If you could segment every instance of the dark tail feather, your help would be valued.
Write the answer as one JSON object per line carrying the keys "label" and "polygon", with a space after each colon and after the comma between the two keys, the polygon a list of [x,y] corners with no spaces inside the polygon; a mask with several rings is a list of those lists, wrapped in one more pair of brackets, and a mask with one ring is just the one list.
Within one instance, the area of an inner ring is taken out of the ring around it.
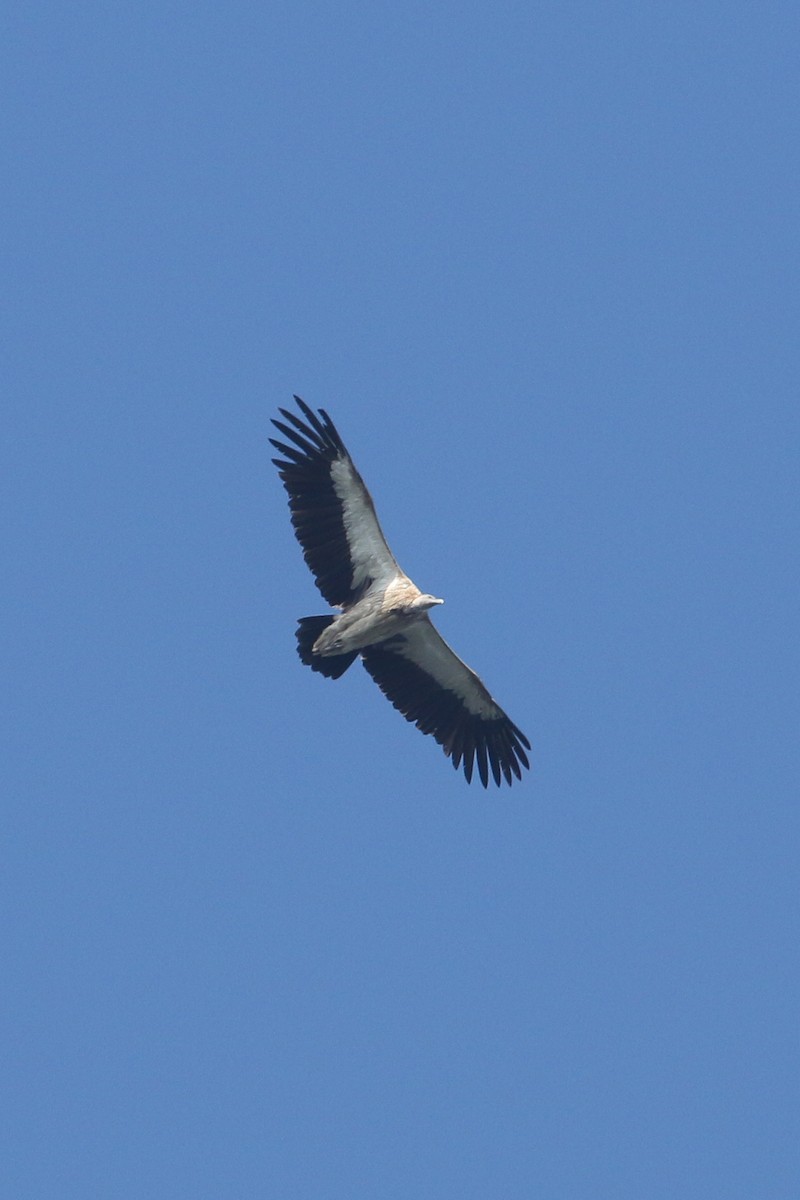
{"label": "dark tail feather", "polygon": [[333,622],[334,617],[326,615],[299,618],[296,634],[298,654],[304,664],[329,678],[339,678],[357,657],[357,651],[335,656],[321,656],[312,652],[312,647],[324,629]]}

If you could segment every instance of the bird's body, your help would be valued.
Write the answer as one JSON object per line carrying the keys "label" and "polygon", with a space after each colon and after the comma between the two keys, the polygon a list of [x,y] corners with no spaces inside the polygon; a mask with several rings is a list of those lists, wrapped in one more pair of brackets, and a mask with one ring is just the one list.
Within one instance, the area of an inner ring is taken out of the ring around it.
{"label": "bird's body", "polygon": [[272,421],[291,444],[269,439],[284,457],[274,460],[289,496],[292,521],[305,558],[325,599],[341,613],[300,619],[297,634],[300,660],[328,678],[338,678],[358,656],[393,705],[424,732],[432,734],[470,782],[475,761],[483,784],[487,787],[490,770],[496,784],[521,777],[520,766],[528,767],[529,742],[492,698],[476,674],[457,657],[432,625],[427,611],[444,601],[423,592],[401,571],[382,533],[371,498],[331,420],[322,409],[317,415],[299,397],[295,398],[306,421],[286,409],[279,410],[288,423]]}
{"label": "bird's body", "polygon": [[406,630],[421,618],[432,607],[444,602],[439,599],[423,594],[406,576],[391,581],[383,591],[373,587],[358,601],[344,609],[323,632],[313,646],[314,653],[323,656],[334,656],[351,651],[357,651],[386,640]]}

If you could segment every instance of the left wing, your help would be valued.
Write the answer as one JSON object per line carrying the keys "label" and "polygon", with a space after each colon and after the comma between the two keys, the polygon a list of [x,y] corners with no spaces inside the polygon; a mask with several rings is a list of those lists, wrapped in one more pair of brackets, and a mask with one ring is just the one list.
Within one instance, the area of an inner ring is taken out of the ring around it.
{"label": "left wing", "polygon": [[496,786],[501,784],[501,773],[508,784],[512,784],[512,773],[521,780],[521,767],[530,767],[525,749],[530,750],[530,743],[493,699],[479,678],[450,648],[426,616],[403,633],[362,651],[364,666],[396,709],[424,733],[432,734],[458,769],[463,760],[464,775],[470,783],[475,759],[482,785],[487,787],[490,769]]}
{"label": "left wing", "polygon": [[384,583],[401,572],[389,548],[378,522],[372,499],[333,423],[324,410],[315,413],[303,400],[294,396],[305,421],[289,410],[279,409],[288,424],[273,419],[273,423],[292,445],[269,438],[284,459],[273,459],[288,494],[292,522],[306,561],[324,598],[331,605],[344,607],[356,600],[373,582]]}

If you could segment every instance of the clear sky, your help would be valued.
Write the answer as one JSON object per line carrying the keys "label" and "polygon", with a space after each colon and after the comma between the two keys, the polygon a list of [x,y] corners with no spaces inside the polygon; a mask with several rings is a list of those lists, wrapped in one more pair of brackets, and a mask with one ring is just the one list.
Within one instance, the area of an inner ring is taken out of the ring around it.
{"label": "clear sky", "polygon": [[[800,117],[797,3],[257,4],[31,3],[6,10],[2,28],[4,369],[3,776],[2,1194],[16,1199],[357,1200],[795,1200],[800,1195],[798,1009],[798,435],[800,431]],[[397,715],[358,665],[336,684],[309,672],[294,655],[295,617],[326,611],[294,540],[268,443],[269,419],[295,392],[331,412],[373,494],[394,554],[419,585],[446,600],[435,621],[532,741],[532,771],[510,790],[469,787],[436,747]]]}

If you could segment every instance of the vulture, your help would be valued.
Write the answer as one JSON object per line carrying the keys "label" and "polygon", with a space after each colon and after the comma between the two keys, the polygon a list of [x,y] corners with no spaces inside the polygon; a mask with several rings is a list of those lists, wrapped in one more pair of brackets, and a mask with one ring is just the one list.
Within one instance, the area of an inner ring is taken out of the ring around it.
{"label": "vulture", "polygon": [[419,590],[397,563],[382,533],[371,497],[330,417],[321,409],[315,413],[301,398],[294,396],[302,416],[280,407],[282,420],[271,420],[285,440],[268,439],[283,457],[272,459],[288,494],[292,525],[322,597],[339,613],[299,618],[296,634],[298,655],[304,664],[327,678],[338,679],[357,657],[395,708],[425,734],[431,734],[470,783],[475,763],[484,789],[492,776],[495,785],[522,778],[521,767],[528,768],[529,741],[495,701],[477,675],[453,651],[432,624],[428,612],[444,601]]}

